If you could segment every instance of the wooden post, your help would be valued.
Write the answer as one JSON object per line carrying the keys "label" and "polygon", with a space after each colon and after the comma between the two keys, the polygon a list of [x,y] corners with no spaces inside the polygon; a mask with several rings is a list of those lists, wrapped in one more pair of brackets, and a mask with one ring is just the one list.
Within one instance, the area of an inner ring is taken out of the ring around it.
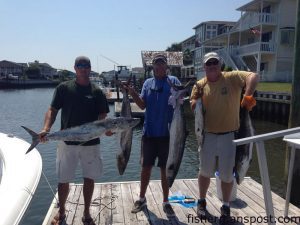
{"label": "wooden post", "polygon": [[116,83],[115,83],[117,95],[117,101],[121,100],[120,99],[119,94],[119,85],[118,81],[119,83],[118,78],[118,73],[119,72],[115,71],[115,77]]}
{"label": "wooden post", "polygon": [[[300,66],[299,62],[300,58],[300,23],[299,0],[297,2],[297,20],[295,34],[295,47],[294,66],[293,70],[292,89],[292,94],[290,108],[289,124],[289,128],[296,127],[300,126],[300,100],[299,102],[300,96]],[[291,190],[291,203],[299,205],[300,203],[300,191],[299,193],[300,187],[300,151],[296,151],[295,156],[295,161],[293,173],[293,180]],[[286,165],[289,161],[288,158],[290,154],[286,154]]]}

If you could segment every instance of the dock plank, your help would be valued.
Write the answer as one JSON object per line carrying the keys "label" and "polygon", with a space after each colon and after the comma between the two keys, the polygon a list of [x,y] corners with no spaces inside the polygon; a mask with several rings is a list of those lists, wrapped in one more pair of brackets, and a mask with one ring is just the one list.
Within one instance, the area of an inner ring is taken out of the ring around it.
{"label": "dock plank", "polygon": [[[218,199],[215,179],[211,179],[211,183],[207,195],[207,208],[211,216],[209,220],[201,220],[197,217],[196,208],[188,208],[178,205],[172,205],[176,215],[176,218],[168,218],[164,212],[162,207],[163,195],[160,180],[151,180],[146,193],[147,205],[143,211],[135,214],[130,212],[135,200],[139,199],[140,185],[140,181],[105,183],[96,184],[92,199],[93,199],[90,211],[97,225],[107,225],[111,224],[118,225],[163,225],[170,224],[175,225],[201,224],[205,225],[218,224],[222,202]],[[231,203],[231,213],[234,218],[247,217],[263,218],[266,215],[263,197],[262,186],[251,178],[245,178],[242,184],[238,186],[237,199]],[[82,225],[81,219],[83,212],[83,201],[82,184],[71,184],[70,191],[66,205],[67,215],[66,223],[69,225]],[[170,195],[179,191],[183,194],[198,199],[199,192],[197,179],[177,179],[170,190]],[[272,195],[274,206],[275,217],[283,216],[284,204],[285,200],[273,192]],[[51,204],[43,225],[50,225],[53,217],[57,212],[56,202],[54,199]],[[289,218],[296,217],[300,220],[300,209],[290,203]],[[297,223],[290,222],[280,223],[277,220],[277,224],[292,225],[300,224],[300,221]],[[243,221],[239,221],[234,225],[250,224]],[[251,224],[267,224],[267,223],[256,221]]]}
{"label": "dock plank", "polygon": [[66,220],[67,225],[75,223],[74,222],[74,218],[75,218],[78,205],[79,200],[82,190],[82,185],[77,185],[73,184],[73,185],[75,188],[74,194],[72,195],[69,194],[68,197],[67,202],[69,207],[65,209],[68,211],[67,219]]}
{"label": "dock plank", "polygon": [[130,184],[124,183],[122,183],[121,186],[121,190],[123,198],[123,205],[127,207],[124,207],[124,218],[125,224],[129,224],[128,225],[132,224],[136,225],[138,224],[137,215],[133,213],[131,213],[131,209],[133,205],[134,202],[130,186]]}
{"label": "dock plank", "polygon": [[100,216],[100,223],[98,224],[103,225],[112,224],[112,215],[111,211],[112,207],[111,190],[112,184],[106,183],[107,184],[103,184],[101,193]]}
{"label": "dock plank", "polygon": [[112,187],[111,191],[112,195],[112,200],[114,200],[112,203],[112,220],[113,224],[123,224],[125,223],[124,218],[124,211],[123,209],[124,207],[122,199],[121,186],[120,184],[115,183],[111,185],[113,186]]}
{"label": "dock plank", "polygon": [[101,200],[100,195],[101,197],[101,192],[102,186],[100,185],[95,185],[93,194],[92,199],[90,210],[91,217],[92,217],[96,225],[100,223],[100,215],[101,204]]}

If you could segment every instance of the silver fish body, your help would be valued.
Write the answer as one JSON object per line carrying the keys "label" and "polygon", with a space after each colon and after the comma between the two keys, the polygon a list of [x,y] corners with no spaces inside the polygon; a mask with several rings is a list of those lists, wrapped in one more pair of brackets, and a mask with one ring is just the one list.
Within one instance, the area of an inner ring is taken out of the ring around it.
{"label": "silver fish body", "polygon": [[[129,128],[119,133],[119,137],[120,149],[116,156],[117,160],[117,165],[119,172],[120,175],[123,175],[130,157],[131,151],[133,132],[133,128]],[[127,90],[123,90],[123,97],[121,110],[120,115],[121,117],[132,118],[130,102]]]}
{"label": "silver fish body", "polygon": [[167,179],[169,187],[171,187],[179,170],[183,155],[185,147],[185,143],[187,134],[185,117],[184,116],[182,96],[186,91],[185,89],[176,91],[172,87],[172,94],[169,103],[173,104],[174,111],[172,121],[170,127],[169,153],[166,167]]}
{"label": "silver fish body", "polygon": [[[234,171],[237,184],[241,184],[245,177],[249,167],[252,160],[252,157],[253,143],[237,146],[236,150],[235,165]],[[235,136],[235,139],[237,139],[249,137],[254,135],[254,131],[249,113],[245,108],[241,108],[240,111],[240,126],[238,131]]]}
{"label": "silver fish body", "polygon": [[[139,123],[140,119],[136,118],[128,118],[120,117],[118,118],[108,118],[103,120],[99,120],[92,122],[86,123],[82,125],[50,133],[45,136],[46,140],[50,141],[55,140],[60,141],[58,140],[65,141],[76,141],[85,142],[98,137],[102,135],[107,131],[118,132],[131,128],[135,126]],[[26,127],[22,126],[32,137],[32,143],[30,147],[26,153],[30,152],[36,145],[40,142],[38,134]]]}
{"label": "silver fish body", "polygon": [[198,98],[196,102],[196,105],[194,110],[195,122],[195,133],[199,149],[198,147],[198,151],[199,150],[201,149],[203,141],[203,137],[204,121],[203,110],[203,106],[201,98]]}

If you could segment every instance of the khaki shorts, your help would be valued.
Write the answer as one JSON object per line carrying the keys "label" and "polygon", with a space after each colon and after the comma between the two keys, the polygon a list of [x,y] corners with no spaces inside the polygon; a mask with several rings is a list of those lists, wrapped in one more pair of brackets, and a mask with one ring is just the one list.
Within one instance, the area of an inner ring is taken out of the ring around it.
{"label": "khaki shorts", "polygon": [[234,139],[234,132],[223,134],[217,134],[209,133],[205,132],[204,136],[204,140],[203,147],[199,148],[200,172],[201,175],[207,177],[213,177],[216,170],[218,170],[220,179],[224,182],[229,183],[233,181],[233,170],[235,163],[235,159],[236,149],[232,142]]}
{"label": "khaki shorts", "polygon": [[75,172],[79,161],[82,168],[82,173],[84,178],[89,178],[94,180],[100,178],[102,174],[103,167],[102,160],[100,152],[100,145],[87,146],[75,145],[67,145],[63,142],[59,142],[57,150],[56,168],[58,177],[58,183],[69,183],[73,181],[75,177]]}

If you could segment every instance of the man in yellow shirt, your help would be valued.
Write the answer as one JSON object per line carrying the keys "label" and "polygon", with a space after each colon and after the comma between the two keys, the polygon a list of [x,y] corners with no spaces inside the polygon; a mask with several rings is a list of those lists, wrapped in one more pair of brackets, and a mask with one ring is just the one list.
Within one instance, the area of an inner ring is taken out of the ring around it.
{"label": "man in yellow shirt", "polygon": [[[239,129],[239,114],[240,104],[250,111],[255,104],[255,100],[252,96],[258,81],[258,77],[256,73],[243,71],[221,72],[221,58],[216,52],[211,52],[206,54],[203,58],[204,67],[206,75],[203,79],[199,80],[193,88],[191,96],[191,107],[194,111],[197,98],[201,98],[204,109],[204,139],[203,144],[199,154],[200,163],[198,180],[199,188],[199,197],[197,211],[198,217],[204,217],[206,214],[206,195],[210,182],[210,177],[212,177],[215,171],[217,159],[218,157],[218,168],[221,181],[221,186],[223,197],[223,204],[221,208],[221,212],[220,223],[228,224],[225,220],[230,218],[230,211],[229,200],[233,185],[233,169],[235,162],[235,156],[236,150],[232,143],[234,136],[234,132]],[[243,88],[245,88],[245,93],[241,104],[240,99]]]}

